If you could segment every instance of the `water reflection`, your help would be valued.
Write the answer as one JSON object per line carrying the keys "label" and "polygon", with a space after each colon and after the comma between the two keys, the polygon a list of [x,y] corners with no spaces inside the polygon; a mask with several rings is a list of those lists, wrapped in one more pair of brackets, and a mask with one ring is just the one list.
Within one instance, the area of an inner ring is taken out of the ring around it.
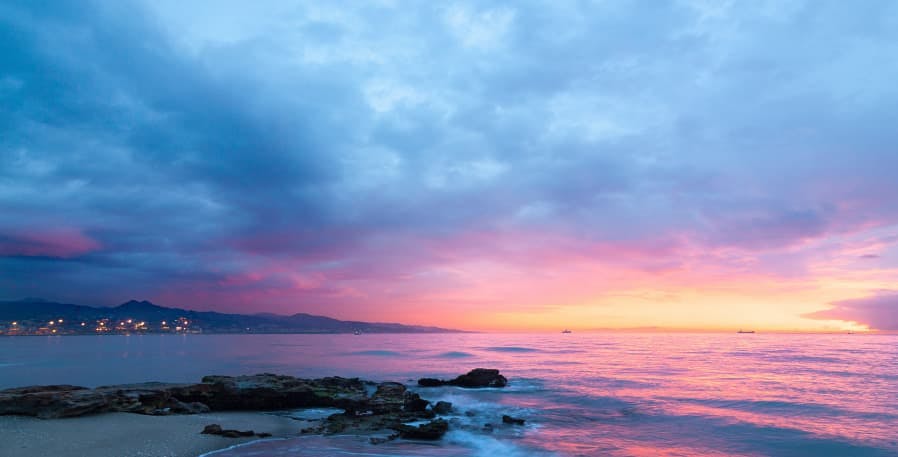
{"label": "water reflection", "polygon": [[[273,372],[310,377],[333,375],[364,377],[368,379],[409,381],[422,377],[451,377],[474,367],[499,367],[512,382],[507,389],[478,391],[443,388],[427,391],[426,398],[449,400],[460,406],[457,429],[442,448],[424,448],[422,455],[485,455],[500,447],[505,454],[546,452],[567,455],[676,455],[680,456],[731,455],[898,455],[898,440],[893,430],[898,418],[898,336],[821,335],[621,334],[522,335],[469,334],[453,335],[367,335],[168,335],[4,338],[0,340],[0,387],[58,383],[94,385],[148,381],[191,382],[209,374],[243,374]],[[526,416],[528,425],[522,429],[482,432],[484,422],[496,422],[505,410]]]}

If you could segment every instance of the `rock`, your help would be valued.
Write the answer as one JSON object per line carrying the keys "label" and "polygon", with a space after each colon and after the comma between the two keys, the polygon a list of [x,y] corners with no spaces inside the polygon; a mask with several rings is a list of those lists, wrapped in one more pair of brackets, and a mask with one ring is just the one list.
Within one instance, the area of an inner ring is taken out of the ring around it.
{"label": "rock", "polygon": [[498,369],[489,369],[477,368],[464,375],[459,376],[448,383],[457,386],[470,388],[491,387],[505,387],[507,384],[507,379],[499,373]]}
{"label": "rock", "polygon": [[441,386],[446,384],[446,382],[438,379],[432,378],[422,378],[418,380],[418,385],[424,387],[436,387]]}
{"label": "rock", "polygon": [[0,390],[0,415],[18,415],[35,416],[43,419],[54,418],[73,417],[105,411],[109,403],[109,399],[106,393],[78,386],[64,385],[53,385],[49,386],[37,386]]}
{"label": "rock", "polygon": [[189,386],[172,391],[172,395],[184,402],[200,402],[209,406],[213,411],[234,410],[269,410],[311,407],[332,407],[354,409],[367,402],[366,390],[362,381],[356,378],[349,379],[337,377],[332,377],[317,379],[304,379],[287,376],[266,373],[252,376],[208,376],[203,378],[203,383]]}
{"label": "rock", "polygon": [[169,407],[172,413],[179,414],[201,414],[210,412],[212,410],[206,405],[199,402],[184,403],[176,399],[171,399],[170,406]]}
{"label": "rock", "polygon": [[[126,412],[155,415],[204,413],[211,411],[244,410],[271,410],[310,407],[334,407],[352,411],[367,407],[368,399],[364,383],[355,377],[351,379],[335,377],[306,379],[270,374],[260,374],[249,376],[206,376],[200,384],[179,384],[149,383],[99,387],[95,389],[66,385],[25,387],[0,391],[0,415],[23,415],[44,418],[74,417],[89,414],[107,412]],[[394,398],[392,408],[404,408],[406,400],[403,391]]]}
{"label": "rock", "polygon": [[448,422],[442,419],[437,419],[418,426],[413,426],[400,424],[394,428],[398,431],[400,437],[406,439],[433,440],[439,440],[448,430]]}
{"label": "rock", "polygon": [[416,412],[425,412],[430,403],[426,400],[422,399],[417,393],[410,392],[406,392],[404,400],[403,408],[405,411]]}
{"label": "rock", "polygon": [[205,426],[201,434],[209,434],[218,435],[222,433],[222,427],[218,424],[210,424]]}
{"label": "rock", "polygon": [[228,429],[229,430],[221,430],[220,436],[231,438],[247,437],[251,437],[256,435],[254,431],[250,430],[245,431],[241,431]]}
{"label": "rock", "polygon": [[[43,418],[72,417],[95,413],[122,412],[156,415],[205,413],[212,411],[245,410],[278,410],[315,407],[332,407],[344,410],[310,427],[302,429],[300,433],[388,433],[386,441],[400,437],[408,439],[437,440],[447,432],[450,423],[442,419],[433,420],[437,413],[448,414],[452,409],[452,403],[441,401],[433,405],[417,393],[409,391],[404,384],[387,382],[378,384],[360,380],[335,377],[307,379],[264,373],[250,376],[207,376],[198,384],[146,383],[98,387],[94,389],[65,385],[28,387],[0,390],[0,415],[25,415]],[[496,385],[499,371],[478,369],[448,382],[464,386]],[[270,433],[224,429],[218,424],[207,424],[201,434],[236,438],[256,436],[262,438],[271,437]],[[418,427],[405,424],[425,420],[429,421]],[[376,385],[376,391],[369,397],[367,389]],[[372,442],[382,442],[377,438],[372,438]]]}
{"label": "rock", "polygon": [[403,384],[392,382],[385,382],[378,385],[377,389],[366,404],[367,408],[371,410],[373,414],[379,414],[392,413],[402,411],[405,406],[407,389]]}
{"label": "rock", "polygon": [[526,424],[524,419],[515,418],[508,415],[503,415],[502,418],[503,423],[507,424],[518,425],[522,425]]}
{"label": "rock", "polygon": [[494,428],[492,424],[490,423],[485,423],[483,427],[483,431],[489,433],[493,432]]}
{"label": "rock", "polygon": [[254,436],[265,437],[269,437],[272,435],[268,433],[261,433],[257,435],[254,431],[250,430],[246,431],[241,431],[230,429],[224,429],[218,424],[210,424],[205,426],[201,434],[217,435],[230,438],[249,437]]}
{"label": "rock", "polygon": [[505,387],[507,384],[507,379],[499,373],[499,370],[495,369],[476,368],[465,374],[459,376],[452,380],[447,381],[431,378],[422,378],[418,380],[418,385],[422,387],[433,387],[447,385],[469,388],[500,387]]}
{"label": "rock", "polygon": [[433,408],[434,413],[441,415],[445,415],[450,413],[452,409],[452,403],[444,401],[438,401]]}

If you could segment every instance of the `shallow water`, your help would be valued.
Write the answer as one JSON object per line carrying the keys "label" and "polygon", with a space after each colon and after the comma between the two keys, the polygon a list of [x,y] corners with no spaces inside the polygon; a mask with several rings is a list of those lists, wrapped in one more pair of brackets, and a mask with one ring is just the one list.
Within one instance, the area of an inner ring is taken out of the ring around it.
{"label": "shallow water", "polygon": [[[451,377],[475,367],[498,367],[511,381],[507,389],[471,390],[440,388],[422,391],[426,399],[451,401],[456,407],[452,430],[438,446],[404,442],[373,446],[361,439],[345,438],[337,440],[303,439],[259,443],[222,452],[219,456],[282,455],[505,455],[709,456],[724,455],[775,456],[898,456],[898,336],[842,335],[774,335],[625,333],[559,334],[345,335],[173,335],[0,338],[0,387],[65,383],[91,386],[146,381],[196,381],[204,375],[275,372],[307,377],[337,375],[409,382],[420,377]],[[502,413],[528,419],[525,427],[501,426]],[[482,431],[485,423],[497,425],[493,432]]]}

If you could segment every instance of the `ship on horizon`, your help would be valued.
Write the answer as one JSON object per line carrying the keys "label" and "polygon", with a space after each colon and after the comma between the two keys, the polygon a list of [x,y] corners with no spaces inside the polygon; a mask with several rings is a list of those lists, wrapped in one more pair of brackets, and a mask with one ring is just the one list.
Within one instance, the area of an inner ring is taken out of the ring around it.
{"label": "ship on horizon", "polygon": [[753,330],[743,330],[741,329],[736,333],[741,334],[753,334],[756,332]]}

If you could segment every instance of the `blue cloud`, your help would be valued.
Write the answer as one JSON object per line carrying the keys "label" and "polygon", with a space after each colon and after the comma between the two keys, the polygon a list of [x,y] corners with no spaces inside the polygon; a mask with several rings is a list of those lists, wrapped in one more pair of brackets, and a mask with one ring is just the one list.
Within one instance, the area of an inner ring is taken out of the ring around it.
{"label": "blue cloud", "polygon": [[[149,295],[170,283],[219,288],[224,278],[289,258],[316,272],[338,263],[371,263],[368,252],[383,253],[385,242],[407,259],[395,268],[418,269],[414,262],[436,262],[416,240],[449,237],[479,230],[541,230],[559,232],[581,243],[668,240],[762,252],[781,250],[814,238],[898,223],[898,208],[887,199],[895,193],[898,92],[893,83],[895,30],[887,22],[898,15],[894,1],[868,2],[863,9],[839,2],[785,2],[705,7],[691,2],[538,4],[382,2],[354,7],[285,3],[250,9],[236,2],[154,2],[6,3],[0,7],[0,197],[0,240],[47,227],[67,227],[101,246],[73,258],[9,255],[0,261],[1,295],[52,295],[73,300],[120,301],[127,282],[144,284]],[[26,278],[47,277],[40,285]]]}

